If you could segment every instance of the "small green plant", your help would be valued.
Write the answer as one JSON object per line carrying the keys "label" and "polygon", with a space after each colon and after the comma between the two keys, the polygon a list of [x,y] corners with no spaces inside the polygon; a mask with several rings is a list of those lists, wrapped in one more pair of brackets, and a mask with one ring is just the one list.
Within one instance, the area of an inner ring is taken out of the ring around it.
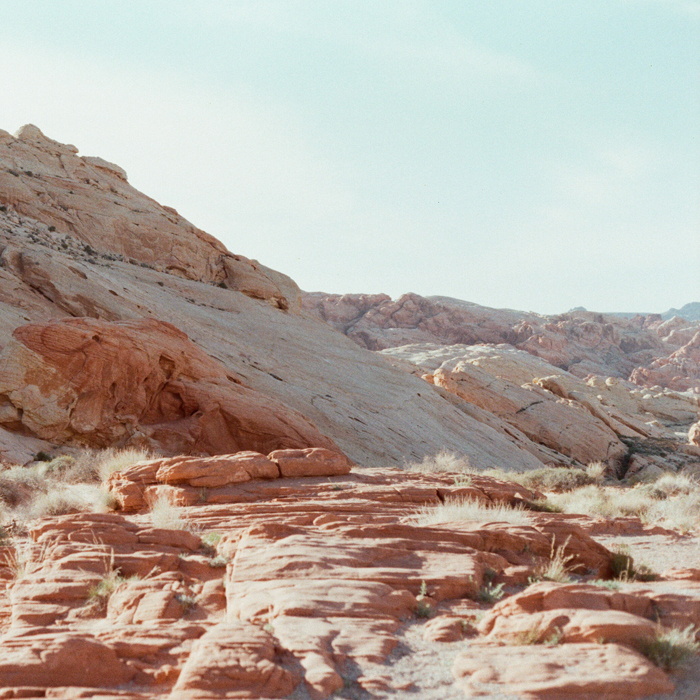
{"label": "small green plant", "polygon": [[100,608],[106,608],[108,601],[119,586],[128,581],[138,580],[139,576],[135,576],[127,578],[121,575],[118,569],[113,569],[107,574],[96,584],[88,591],[88,604]]}
{"label": "small green plant", "polygon": [[429,604],[424,601],[419,601],[415,608],[414,613],[416,617],[421,618],[431,618],[433,614],[432,608]]}
{"label": "small green plant", "polygon": [[206,545],[212,548],[216,548],[220,541],[222,537],[222,533],[215,531],[211,531],[204,534],[201,538],[202,542]]}
{"label": "small green plant", "polygon": [[229,561],[224,555],[218,555],[209,560],[209,566],[212,568],[224,568],[228,565]]}
{"label": "small green plant", "polygon": [[539,622],[536,622],[529,627],[516,633],[510,635],[507,639],[507,643],[515,646],[530,645],[542,645],[553,646],[560,643],[563,636],[563,632],[560,628],[556,628],[548,633],[546,629],[543,629]]}
{"label": "small green plant", "polygon": [[644,582],[653,581],[658,579],[658,575],[654,572],[645,564],[635,564],[628,547],[624,545],[616,545],[611,548],[612,556],[610,566],[614,578],[620,581],[639,581]]}
{"label": "small green plant", "polygon": [[50,454],[44,451],[39,451],[35,456],[35,461],[44,462],[51,462],[53,458]]}
{"label": "small green plant", "polygon": [[617,580],[608,580],[597,579],[589,582],[593,585],[604,588],[614,591],[621,589],[621,583]]}
{"label": "small green plant", "polygon": [[186,615],[196,604],[196,597],[193,595],[181,593],[175,595],[176,599],[180,604],[182,606],[183,612]]}
{"label": "small green plant", "polygon": [[700,651],[700,644],[696,641],[697,631],[692,624],[681,630],[677,628],[659,631],[653,639],[640,643],[639,648],[640,652],[656,665],[667,671],[671,671],[681,666]]}
{"label": "small green plant", "polygon": [[499,601],[504,595],[504,583],[495,584],[488,582],[481,587],[476,596],[477,601],[490,604]]}
{"label": "small green plant", "polygon": [[421,580],[420,590],[418,598],[418,602],[414,611],[416,617],[425,618],[430,618],[434,614],[430,603],[425,600],[427,596],[427,584],[425,580]]}
{"label": "small green plant", "polygon": [[461,475],[463,476],[458,476],[454,477],[454,487],[469,487],[472,482],[472,476],[467,476]]}
{"label": "small green plant", "polygon": [[571,568],[570,563],[574,555],[566,555],[565,550],[568,544],[570,537],[561,547],[555,547],[555,541],[553,537],[552,541],[549,561],[537,568],[534,577],[530,580],[533,582],[541,580],[552,581],[562,583],[568,583],[572,580],[570,573]]}

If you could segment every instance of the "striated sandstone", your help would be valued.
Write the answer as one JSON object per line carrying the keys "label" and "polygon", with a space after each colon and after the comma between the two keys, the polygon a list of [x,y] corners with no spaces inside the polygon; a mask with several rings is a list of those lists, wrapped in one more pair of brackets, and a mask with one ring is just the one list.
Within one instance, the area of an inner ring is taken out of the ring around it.
{"label": "striated sandstone", "polygon": [[275,400],[245,387],[239,377],[195,346],[186,335],[168,323],[152,320],[111,323],[89,319],[70,319],[47,324],[35,324],[19,327],[3,352],[0,373],[0,399],[3,403],[2,424],[7,428],[63,444],[104,447],[115,443],[150,447],[166,453],[229,453],[244,449],[269,451],[278,447],[335,446],[298,413]]}
{"label": "striated sandstone", "polygon": [[[527,503],[537,495],[518,485],[475,474],[467,488],[455,481],[454,474],[426,474],[396,470],[347,470],[323,451],[308,449],[302,460],[315,476],[268,478],[265,469],[242,483],[214,486],[184,509],[184,517],[205,533],[223,534],[214,552],[191,532],[152,527],[148,513],[77,514],[45,519],[32,525],[25,576],[9,588],[10,614],[0,638],[0,670],[31,654],[37,635],[50,635],[47,648],[69,635],[102,650],[108,672],[99,685],[107,698],[119,689],[151,696],[167,693],[174,698],[241,697],[285,697],[303,682],[311,698],[324,698],[343,687],[349,673],[363,679],[369,689],[380,685],[374,666],[385,662],[396,647],[405,625],[417,624],[418,599],[430,600],[436,616],[424,636],[439,643],[477,634],[466,615],[480,608],[475,599],[488,572],[489,580],[523,584],[561,546],[574,572],[609,577],[612,555],[576,526],[549,514],[532,513],[530,525],[458,522],[429,527],[413,524],[416,506],[439,503],[465,493],[486,503]],[[145,485],[159,478],[178,481],[159,485],[173,494],[202,491],[186,483],[238,468],[234,455],[226,458],[171,458],[139,463],[113,475],[113,481]],[[634,598],[656,606],[670,624],[683,609],[694,615],[694,598],[646,591]],[[578,640],[602,629],[583,613],[570,615],[569,638]],[[96,584],[120,570],[123,577],[104,601],[91,597]],[[9,687],[51,686],[51,677],[32,682],[19,674]],[[265,466],[273,460],[243,452],[239,463]],[[408,687],[408,683],[384,678],[384,688]],[[569,671],[551,674],[560,685]],[[300,458],[292,449],[286,456]]]}
{"label": "striated sandstone", "polygon": [[583,311],[574,311],[556,316],[547,316],[504,309],[492,309],[456,299],[405,294],[395,301],[383,295],[335,295],[315,293],[303,295],[303,307],[366,348],[380,350],[412,344],[465,345],[506,343],[584,379],[592,374],[628,379],[648,387],[655,384],[682,391],[693,387],[697,393],[697,359],[691,350],[694,336],[698,333],[698,321],[681,319],[666,321],[654,315],[626,318]]}
{"label": "striated sandstone", "polygon": [[23,215],[43,222],[58,234],[69,234],[83,243],[88,251],[106,252],[156,268],[168,273],[204,282],[219,282],[231,288],[285,309],[298,307],[298,290],[292,281],[240,255],[233,255],[216,239],[192,225],[170,207],[164,207],[130,186],[124,169],[97,157],[81,157],[74,146],[61,144],[47,137],[34,125],[25,125],[13,136],[0,130],[0,203]]}

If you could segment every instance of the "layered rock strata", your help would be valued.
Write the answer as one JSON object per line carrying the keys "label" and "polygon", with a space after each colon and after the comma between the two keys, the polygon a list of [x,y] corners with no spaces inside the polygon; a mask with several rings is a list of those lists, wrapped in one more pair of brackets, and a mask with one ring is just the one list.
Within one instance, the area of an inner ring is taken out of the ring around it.
{"label": "layered rock strata", "polygon": [[[461,520],[430,526],[416,524],[416,509],[438,507],[448,499],[468,498],[484,505],[529,503],[538,495],[514,484],[475,474],[467,484],[455,474],[426,474],[387,470],[353,470],[324,450],[276,451],[267,456],[245,453],[206,459],[176,458],[142,462],[113,475],[109,488],[125,506],[136,487],[183,504],[181,515],[197,532],[153,527],[150,515],[132,499],[123,513],[64,515],[32,523],[29,540],[0,550],[0,678],[0,697],[169,697],[179,700],[233,697],[327,697],[349,685],[371,693],[420,695],[425,674],[420,664],[410,679],[394,674],[394,651],[406,635],[421,629],[434,655],[455,643],[454,681],[469,697],[488,690],[530,698],[584,697],[638,697],[673,690],[673,682],[636,650],[660,626],[700,621],[700,587],[677,571],[657,589],[654,584],[618,584],[619,591],[599,587],[589,581],[612,576],[615,556],[577,525],[556,515],[531,512],[528,525]],[[530,584],[557,551],[580,582]],[[525,638],[534,628],[544,638],[557,634],[557,646],[533,647]],[[532,673],[515,672],[530,663]]]}

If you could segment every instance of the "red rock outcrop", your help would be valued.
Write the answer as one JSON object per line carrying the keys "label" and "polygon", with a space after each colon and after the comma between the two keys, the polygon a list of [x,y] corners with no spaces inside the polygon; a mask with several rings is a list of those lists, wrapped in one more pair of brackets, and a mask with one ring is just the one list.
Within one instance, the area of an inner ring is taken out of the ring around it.
{"label": "red rock outcrop", "polygon": [[634,370],[630,377],[631,381],[642,386],[652,387],[661,385],[679,391],[691,390],[700,394],[700,331],[697,331],[687,343],[667,357],[655,359],[648,367],[641,367]]}
{"label": "red rock outcrop", "polygon": [[[198,532],[153,527],[149,512],[65,515],[32,523],[29,542],[15,544],[16,553],[0,553],[0,679],[6,697],[72,697],[87,692],[71,686],[100,688],[100,697],[171,698],[175,700],[233,697],[286,697],[303,684],[311,698],[325,698],[351,683],[375,693],[390,693],[409,688],[420,695],[424,673],[419,665],[410,680],[394,673],[391,653],[410,628],[417,627],[428,645],[467,644],[452,667],[457,684],[468,696],[484,689],[533,698],[636,697],[674,689],[668,676],[633,649],[663,626],[695,625],[700,618],[700,585],[678,571],[660,586],[630,583],[622,590],[609,590],[583,581],[612,575],[613,555],[564,515],[530,512],[528,525],[459,520],[432,527],[415,523],[417,506],[438,507],[447,499],[465,497],[485,503],[529,504],[537,494],[515,484],[475,474],[467,485],[455,480],[455,474],[429,474],[396,470],[350,470],[322,450],[275,451],[267,457],[245,453],[209,458],[180,457],[142,462],[113,475],[110,485],[117,496],[125,484],[148,484],[185,506],[181,514]],[[582,582],[527,584],[558,549]],[[533,631],[557,636],[558,646],[522,645],[518,636],[531,636]],[[307,476],[286,477],[279,473],[286,459],[303,466]],[[1,562],[22,561],[16,575],[7,577]],[[496,606],[485,602],[496,589],[507,595]],[[192,486],[209,479],[207,489]],[[475,628],[477,613],[487,613]]]}
{"label": "red rock outcrop", "polygon": [[193,453],[206,454],[228,453],[246,449],[268,452],[276,448],[323,446],[339,451],[334,444],[301,415],[276,400],[245,387],[239,377],[195,346],[186,335],[171,325],[154,319],[115,323],[82,318],[22,326],[15,331],[12,341],[3,349],[0,376],[1,423],[4,427],[63,444],[98,446],[121,444],[148,446],[169,454]]}
{"label": "red rock outcrop", "polygon": [[456,658],[453,669],[458,686],[463,689],[467,697],[483,697],[484,692],[503,693],[528,700],[577,700],[581,698],[605,698],[609,700],[626,700],[658,693],[673,693],[674,685],[665,674],[637,652],[616,644],[585,643],[554,646],[473,647]]}
{"label": "red rock outcrop", "polygon": [[76,146],[62,144],[47,137],[34,125],[25,125],[13,136],[0,129],[0,204],[11,208],[18,213],[43,222],[57,235],[69,234],[84,244],[86,252],[109,253],[173,274],[204,282],[218,283],[285,309],[298,307],[298,289],[290,279],[240,255],[233,255],[214,237],[196,228],[170,207],[165,207],[132,188],[123,169],[98,157],[79,156]]}
{"label": "red rock outcrop", "polygon": [[[440,345],[466,344],[510,344],[584,379],[591,374],[629,379],[644,386],[660,385],[676,390],[697,389],[697,359],[689,349],[682,350],[683,346],[692,345],[694,336],[698,331],[698,322],[679,318],[663,321],[659,315],[638,316],[632,319],[583,311],[574,311],[556,316],[548,316],[505,309],[494,309],[455,299],[406,294],[394,301],[383,295],[337,295],[314,293],[303,295],[303,308],[318,316],[362,346],[376,351],[411,344],[432,343]],[[672,356],[680,351],[682,360]]]}
{"label": "red rock outcrop", "polygon": [[445,363],[431,377],[432,382],[470,403],[502,419],[526,435],[531,441],[549,448],[580,462],[605,461],[618,462],[628,450],[610,428],[580,405],[561,398],[557,398],[535,386],[524,388],[506,380],[497,378],[472,364],[458,361],[454,363]]}

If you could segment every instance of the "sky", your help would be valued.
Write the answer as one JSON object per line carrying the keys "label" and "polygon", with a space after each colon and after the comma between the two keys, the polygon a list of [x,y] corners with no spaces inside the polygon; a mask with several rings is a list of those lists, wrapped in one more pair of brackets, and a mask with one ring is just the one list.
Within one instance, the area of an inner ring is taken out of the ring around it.
{"label": "sky", "polygon": [[130,183],[220,239],[230,249],[289,275],[307,292],[443,295],[487,305],[556,314],[581,305],[589,310],[659,312],[700,299],[700,0],[196,0],[0,0],[0,128],[12,133],[25,123],[35,123],[48,137],[78,146],[82,155],[98,155],[126,169]]}

